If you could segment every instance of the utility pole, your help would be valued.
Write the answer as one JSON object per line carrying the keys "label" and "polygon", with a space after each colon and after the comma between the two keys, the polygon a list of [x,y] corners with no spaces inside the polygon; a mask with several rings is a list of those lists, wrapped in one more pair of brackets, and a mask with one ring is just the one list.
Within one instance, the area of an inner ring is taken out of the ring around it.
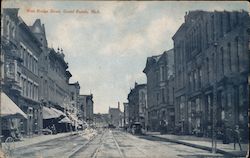
{"label": "utility pole", "polygon": [[1,43],[1,47],[0,62],[0,151],[2,148],[2,119],[1,112],[2,114],[1,107],[2,106],[1,103],[2,103],[1,99],[2,91],[2,87],[3,81],[2,81],[4,76],[1,75],[5,73],[1,71],[4,71],[4,58],[2,50],[2,45]]}
{"label": "utility pole", "polygon": [[216,126],[217,120],[216,115],[217,117],[217,58],[218,60],[217,55],[217,44],[218,46],[217,42],[214,43],[215,51],[212,61],[213,59],[214,63],[213,68],[214,75],[213,92],[213,109],[212,107],[213,112],[212,129],[212,153],[214,154],[216,153],[217,145],[217,137],[216,139],[217,131]]}

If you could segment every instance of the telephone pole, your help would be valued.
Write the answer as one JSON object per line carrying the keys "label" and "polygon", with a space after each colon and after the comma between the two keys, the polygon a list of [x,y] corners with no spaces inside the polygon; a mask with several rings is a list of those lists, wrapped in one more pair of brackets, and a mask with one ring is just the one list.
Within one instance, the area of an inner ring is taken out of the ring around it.
{"label": "telephone pole", "polygon": [[216,115],[217,117],[217,58],[218,60],[217,55],[217,48],[218,44],[216,41],[214,44],[215,49],[215,53],[214,53],[212,61],[213,59],[214,63],[213,68],[214,75],[213,92],[213,109],[212,107],[213,112],[212,129],[212,153],[216,154],[217,144],[217,129],[216,125],[217,121]]}

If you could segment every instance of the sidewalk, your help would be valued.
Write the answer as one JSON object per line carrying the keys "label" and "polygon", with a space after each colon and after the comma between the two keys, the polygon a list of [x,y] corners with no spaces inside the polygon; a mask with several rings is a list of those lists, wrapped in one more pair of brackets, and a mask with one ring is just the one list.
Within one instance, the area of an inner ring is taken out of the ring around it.
{"label": "sidewalk", "polygon": [[[25,137],[21,139],[23,140],[15,142],[15,149],[24,147],[39,143],[49,141],[51,140],[60,138],[69,136],[77,133],[75,132],[70,132],[66,133],[60,133],[53,135],[35,135],[31,137]],[[5,144],[6,143],[3,143],[3,147]]]}
{"label": "sidewalk", "polygon": [[[156,138],[164,139],[163,140],[172,142],[189,146],[205,150],[211,151],[212,149],[212,145],[211,140],[210,138],[196,137],[197,136],[178,135],[166,134],[162,135],[161,136],[159,132],[147,132],[146,134]],[[227,144],[223,144],[221,140],[217,140],[217,152],[223,154],[230,156],[242,157],[246,157],[248,149],[248,144],[241,144],[242,148],[242,150],[241,152],[237,143],[236,146],[236,150],[234,150],[234,145],[233,143]]]}

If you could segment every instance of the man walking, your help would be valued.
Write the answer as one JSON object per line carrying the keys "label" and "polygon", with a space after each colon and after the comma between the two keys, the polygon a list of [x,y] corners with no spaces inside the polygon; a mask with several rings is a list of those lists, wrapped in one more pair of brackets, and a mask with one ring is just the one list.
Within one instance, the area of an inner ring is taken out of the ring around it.
{"label": "man walking", "polygon": [[239,125],[237,125],[236,124],[235,129],[233,133],[234,141],[234,150],[236,150],[236,143],[238,143],[241,151],[242,151],[242,149],[240,141],[241,137],[240,139],[240,134]]}

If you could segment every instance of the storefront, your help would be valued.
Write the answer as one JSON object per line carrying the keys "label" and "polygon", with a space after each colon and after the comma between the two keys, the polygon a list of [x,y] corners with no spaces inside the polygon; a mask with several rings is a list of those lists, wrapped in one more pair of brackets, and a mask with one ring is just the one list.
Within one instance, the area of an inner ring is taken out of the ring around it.
{"label": "storefront", "polygon": [[4,92],[1,92],[1,115],[2,123],[1,121],[2,130],[2,134],[4,138],[10,137],[8,136],[14,137],[17,135],[15,134],[20,134],[20,125],[21,119],[27,119],[27,115],[8,97]]}

